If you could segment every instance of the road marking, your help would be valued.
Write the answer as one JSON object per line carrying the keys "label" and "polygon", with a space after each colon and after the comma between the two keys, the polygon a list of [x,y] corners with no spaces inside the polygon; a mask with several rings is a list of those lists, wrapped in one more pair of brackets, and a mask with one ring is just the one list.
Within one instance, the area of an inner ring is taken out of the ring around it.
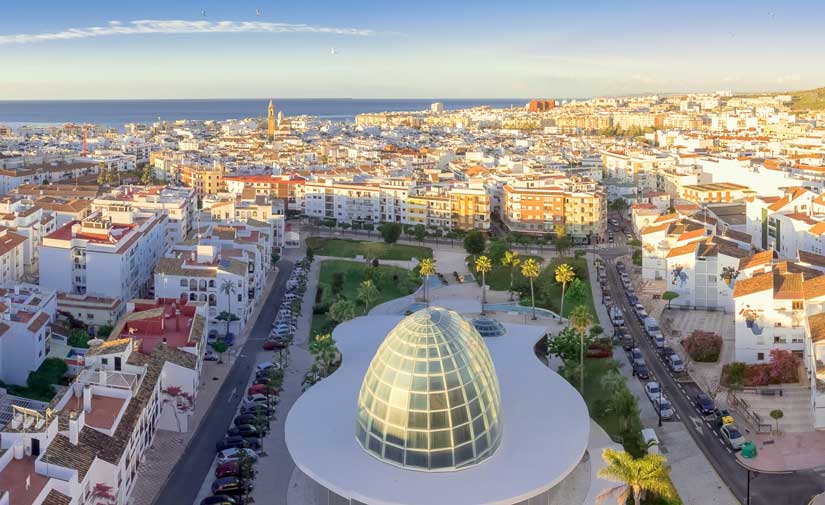
{"label": "road marking", "polygon": [[690,415],[690,419],[694,426],[694,427],[699,434],[703,434],[702,422],[700,419]]}

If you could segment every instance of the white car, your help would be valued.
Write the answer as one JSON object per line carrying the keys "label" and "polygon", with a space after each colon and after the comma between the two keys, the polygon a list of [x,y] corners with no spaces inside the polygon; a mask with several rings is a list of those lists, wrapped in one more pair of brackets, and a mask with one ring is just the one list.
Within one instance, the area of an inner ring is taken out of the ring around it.
{"label": "white car", "polygon": [[662,419],[671,419],[675,414],[675,410],[672,405],[667,399],[667,398],[662,395],[654,402],[654,407],[658,408]]}
{"label": "white car", "polygon": [[729,447],[735,451],[740,450],[746,441],[745,437],[741,433],[736,426],[732,424],[722,426],[720,430],[720,434],[722,438]]}
{"label": "white car", "polygon": [[217,458],[219,464],[236,461],[240,458],[242,453],[245,452],[253,461],[257,461],[258,456],[253,450],[244,448],[230,448],[219,452]]}
{"label": "white car", "polygon": [[680,373],[685,371],[684,363],[680,356],[676,354],[669,355],[668,362],[669,366],[672,372],[676,373]]}
{"label": "white car", "polygon": [[254,394],[243,399],[242,404],[245,408],[262,405],[266,406],[269,404],[269,400],[266,395],[258,394]]}
{"label": "white car", "polygon": [[650,401],[653,402],[661,396],[661,390],[658,382],[649,382],[645,384],[645,392]]}

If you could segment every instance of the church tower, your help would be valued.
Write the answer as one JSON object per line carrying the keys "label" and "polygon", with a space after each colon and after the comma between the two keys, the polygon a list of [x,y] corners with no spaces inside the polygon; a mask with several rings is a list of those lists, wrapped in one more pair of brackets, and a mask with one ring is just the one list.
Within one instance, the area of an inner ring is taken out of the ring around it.
{"label": "church tower", "polygon": [[267,124],[267,131],[269,137],[273,137],[275,132],[275,121],[276,123],[275,109],[272,101],[270,100],[268,107]]}

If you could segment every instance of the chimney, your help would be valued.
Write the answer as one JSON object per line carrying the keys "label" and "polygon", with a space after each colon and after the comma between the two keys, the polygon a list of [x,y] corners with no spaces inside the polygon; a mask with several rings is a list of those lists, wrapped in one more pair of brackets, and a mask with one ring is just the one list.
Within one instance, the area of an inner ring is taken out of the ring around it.
{"label": "chimney", "polygon": [[89,414],[92,410],[92,392],[91,387],[88,383],[83,388],[83,410]]}
{"label": "chimney", "polygon": [[78,445],[79,439],[80,423],[75,413],[71,413],[69,421],[69,437],[70,443],[74,445]]}

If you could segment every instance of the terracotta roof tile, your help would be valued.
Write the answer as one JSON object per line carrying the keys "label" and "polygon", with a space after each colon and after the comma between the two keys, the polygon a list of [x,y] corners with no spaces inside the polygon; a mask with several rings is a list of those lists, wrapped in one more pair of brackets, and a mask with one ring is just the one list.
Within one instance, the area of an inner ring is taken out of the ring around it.
{"label": "terracotta roof tile", "polygon": [[760,292],[771,290],[773,289],[774,276],[771,274],[760,274],[753,277],[737,280],[734,289],[733,297],[736,298],[749,295]]}

